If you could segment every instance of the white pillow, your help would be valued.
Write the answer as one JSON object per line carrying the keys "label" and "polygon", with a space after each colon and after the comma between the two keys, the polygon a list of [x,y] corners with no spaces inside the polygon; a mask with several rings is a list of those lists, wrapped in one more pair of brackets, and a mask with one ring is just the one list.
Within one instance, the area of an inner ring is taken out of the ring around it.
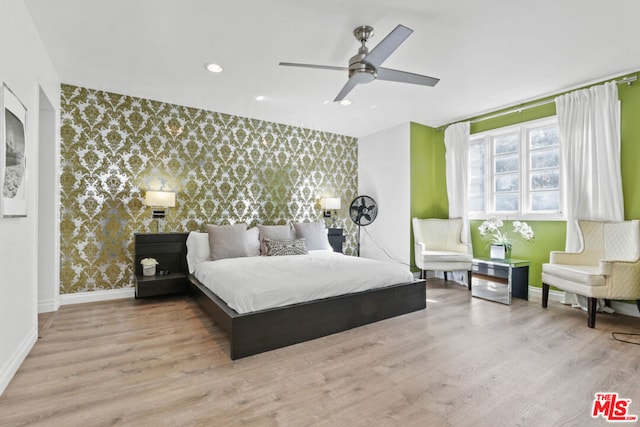
{"label": "white pillow", "polygon": [[186,241],[187,253],[186,257],[189,271],[190,274],[193,274],[200,263],[209,260],[210,256],[209,240],[208,233],[198,232],[193,231],[189,233]]}
{"label": "white pillow", "polygon": [[265,255],[267,251],[264,243],[264,239],[269,239],[276,240],[287,239],[292,240],[296,238],[295,230],[291,226],[290,224],[284,225],[262,225],[260,224],[256,226],[259,230],[260,250],[262,255]]}
{"label": "white pillow", "polygon": [[260,250],[259,229],[256,227],[252,227],[247,230],[248,256],[260,256]]}
{"label": "white pillow", "polygon": [[331,250],[332,248],[329,242],[327,233],[329,233],[322,222],[314,222],[310,223],[293,223],[296,232],[297,238],[304,238],[307,250]]}
{"label": "white pillow", "polygon": [[243,223],[229,225],[217,225],[207,224],[206,228],[209,235],[210,259],[215,261],[220,259],[242,257],[246,257],[249,253],[247,241],[247,225]]}

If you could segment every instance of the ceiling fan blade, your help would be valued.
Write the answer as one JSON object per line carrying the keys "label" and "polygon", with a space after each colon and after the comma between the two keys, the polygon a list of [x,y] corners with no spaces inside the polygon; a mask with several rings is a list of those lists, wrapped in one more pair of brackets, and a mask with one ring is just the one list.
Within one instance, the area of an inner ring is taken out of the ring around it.
{"label": "ceiling fan blade", "polygon": [[358,84],[355,78],[351,77],[339,93],[334,100],[334,102],[337,102],[343,100],[348,93]]}
{"label": "ceiling fan blade", "polygon": [[348,68],[344,67],[331,66],[321,65],[307,64],[297,63],[283,62],[279,62],[280,67],[281,66],[298,67],[306,68],[321,69],[341,71],[348,71]]}
{"label": "ceiling fan blade", "polygon": [[363,61],[371,65],[375,68],[378,68],[406,39],[414,31],[409,28],[402,25],[399,25],[393,30],[374,48],[364,57]]}
{"label": "ceiling fan blade", "polygon": [[415,84],[429,86],[433,87],[438,83],[440,79],[436,78],[413,73],[380,67],[377,71],[377,79],[382,80],[398,82]]}

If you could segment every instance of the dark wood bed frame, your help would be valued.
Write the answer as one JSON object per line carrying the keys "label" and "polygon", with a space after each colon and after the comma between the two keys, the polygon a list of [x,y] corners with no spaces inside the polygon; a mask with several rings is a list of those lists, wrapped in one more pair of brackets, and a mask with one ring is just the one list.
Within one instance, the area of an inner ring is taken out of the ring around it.
{"label": "dark wood bed frame", "polygon": [[393,285],[381,288],[277,308],[243,314],[239,314],[190,274],[188,280],[191,292],[216,323],[228,333],[230,338],[230,356],[232,360],[306,341],[426,308],[426,284],[424,280]]}

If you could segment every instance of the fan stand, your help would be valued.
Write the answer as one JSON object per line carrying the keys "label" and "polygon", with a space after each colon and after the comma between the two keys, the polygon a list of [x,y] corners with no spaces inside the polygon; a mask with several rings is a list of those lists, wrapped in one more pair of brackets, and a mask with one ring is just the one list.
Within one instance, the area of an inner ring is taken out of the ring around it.
{"label": "fan stand", "polygon": [[357,257],[360,257],[360,231],[361,227],[362,226],[358,225],[358,229],[356,241],[357,247]]}

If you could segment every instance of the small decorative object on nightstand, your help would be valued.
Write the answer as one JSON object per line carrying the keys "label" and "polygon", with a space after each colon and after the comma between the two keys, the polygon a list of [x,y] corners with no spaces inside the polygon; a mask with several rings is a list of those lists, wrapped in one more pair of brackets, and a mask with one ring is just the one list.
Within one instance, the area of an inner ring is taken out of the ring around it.
{"label": "small decorative object on nightstand", "polygon": [[[158,233],[154,234],[135,234],[135,294],[136,298],[155,296],[185,292],[187,288],[187,279],[188,271],[186,263],[186,243],[187,233]],[[145,271],[147,267],[151,267],[150,271]]]}
{"label": "small decorative object on nightstand", "polygon": [[139,262],[142,266],[142,270],[143,276],[154,276],[156,273],[156,267],[159,263],[153,258],[144,258]]}

